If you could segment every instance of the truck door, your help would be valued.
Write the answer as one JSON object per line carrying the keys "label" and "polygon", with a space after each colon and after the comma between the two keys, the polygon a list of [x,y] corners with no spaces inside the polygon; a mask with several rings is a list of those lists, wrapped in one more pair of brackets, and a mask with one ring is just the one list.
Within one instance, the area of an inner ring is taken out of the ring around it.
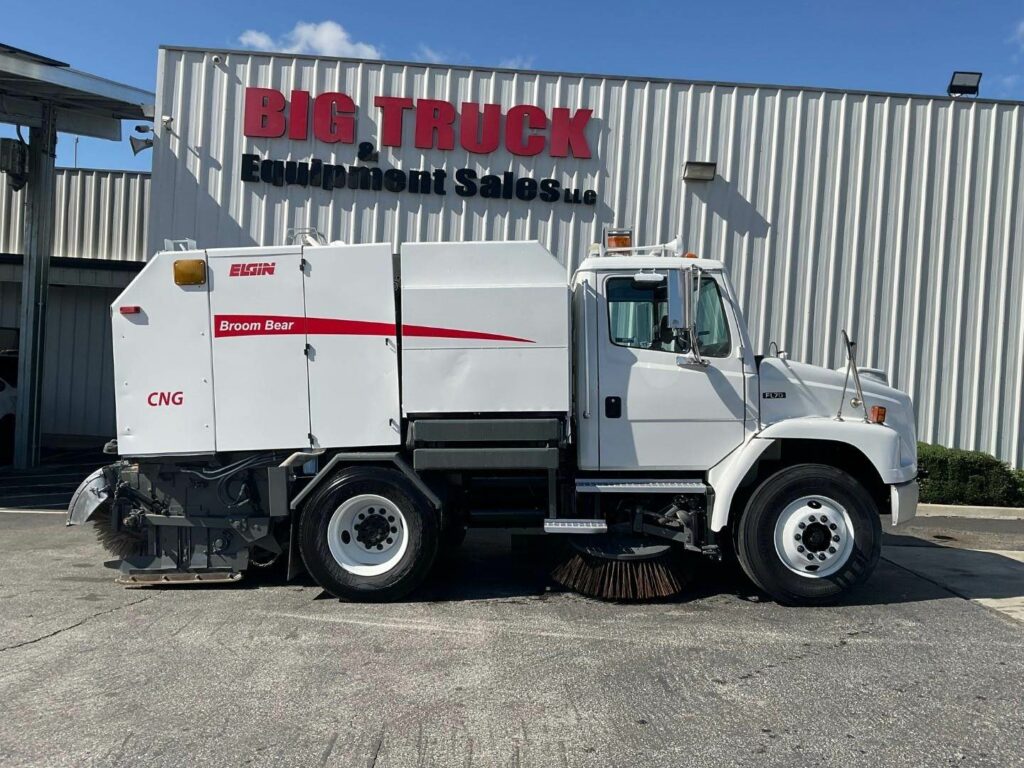
{"label": "truck door", "polygon": [[598,327],[599,411],[599,453],[601,470],[703,470],[712,466],[741,444],[744,438],[745,399],[745,373],[743,357],[739,354],[741,334],[722,296],[726,294],[713,275],[706,272],[695,290],[695,306],[701,354],[710,363],[705,367],[680,365],[683,352],[667,324],[667,282],[635,282],[631,272],[605,275],[599,299]]}
{"label": "truck door", "polygon": [[310,445],[303,282],[300,247],[265,248],[254,254],[253,249],[210,249],[208,253],[215,403],[216,445],[218,451],[304,448]]}

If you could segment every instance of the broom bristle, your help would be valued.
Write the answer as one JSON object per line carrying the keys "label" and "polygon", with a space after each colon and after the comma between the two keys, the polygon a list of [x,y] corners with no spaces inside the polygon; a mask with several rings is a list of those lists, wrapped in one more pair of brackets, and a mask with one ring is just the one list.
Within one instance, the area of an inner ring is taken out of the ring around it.
{"label": "broom bristle", "polygon": [[137,532],[129,531],[124,528],[114,531],[108,515],[100,515],[94,522],[94,527],[97,539],[108,552],[122,559],[140,553],[144,542],[143,534]]}
{"label": "broom bristle", "polygon": [[552,576],[558,583],[573,591],[596,598],[617,601],[638,601],[668,598],[681,592],[689,580],[687,571],[671,553],[647,559],[623,560],[594,557],[578,552],[553,571]]}

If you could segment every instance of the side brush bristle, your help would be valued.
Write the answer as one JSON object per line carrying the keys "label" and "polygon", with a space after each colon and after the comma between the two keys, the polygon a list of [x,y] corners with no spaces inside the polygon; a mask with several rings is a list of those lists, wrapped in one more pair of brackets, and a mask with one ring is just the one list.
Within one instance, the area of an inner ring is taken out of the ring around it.
{"label": "side brush bristle", "polygon": [[124,558],[139,554],[142,550],[144,539],[141,533],[122,529],[114,531],[108,515],[100,515],[94,522],[94,527],[97,539],[108,552],[117,557]]}
{"label": "side brush bristle", "polygon": [[596,598],[617,601],[638,601],[668,598],[681,592],[689,580],[688,574],[675,557],[670,554],[642,560],[621,560],[597,558],[576,552],[572,557],[556,568],[552,574],[554,580],[573,591]]}

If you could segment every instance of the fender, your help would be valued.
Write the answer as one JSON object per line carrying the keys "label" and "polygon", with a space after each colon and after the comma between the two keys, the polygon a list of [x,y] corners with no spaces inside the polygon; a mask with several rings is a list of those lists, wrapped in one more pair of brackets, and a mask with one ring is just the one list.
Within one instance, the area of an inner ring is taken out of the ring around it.
{"label": "fender", "polygon": [[839,421],[828,417],[810,416],[784,420],[768,426],[710,470],[709,481],[716,495],[711,523],[712,531],[718,532],[727,524],[732,500],[740,483],[765,450],[777,440],[798,439],[828,441],[848,444],[860,451],[873,465],[883,482],[889,485],[904,484],[916,478],[917,468],[915,462],[903,464],[899,436],[895,430],[880,424],[869,424],[862,421]]}
{"label": "fender", "polygon": [[709,483],[714,490],[714,500],[711,523],[711,530],[716,533],[722,530],[728,522],[729,513],[734,495],[747,473],[760,457],[775,441],[755,436],[723,459],[708,472]]}

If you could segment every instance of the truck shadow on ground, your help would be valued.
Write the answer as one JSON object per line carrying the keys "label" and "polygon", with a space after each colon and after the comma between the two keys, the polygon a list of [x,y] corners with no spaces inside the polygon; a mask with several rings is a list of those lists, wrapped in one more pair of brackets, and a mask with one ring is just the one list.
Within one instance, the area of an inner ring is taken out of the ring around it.
{"label": "truck shadow on ground", "polygon": [[[995,553],[950,547],[915,537],[884,534],[882,559],[869,581],[833,604],[837,606],[887,605],[927,601],[957,596],[971,599],[1024,597],[1024,564]],[[428,580],[406,600],[413,602],[451,602],[485,600],[542,599],[569,591],[552,580],[551,573],[566,554],[558,543],[539,536],[510,537],[508,533],[495,531],[473,531],[459,549],[441,554]],[[695,577],[686,589],[677,596],[656,603],[683,604],[727,595],[751,603],[774,602],[747,579],[737,563],[729,557],[718,563],[695,555]],[[954,589],[930,572],[940,567],[944,574],[963,574]],[[906,565],[904,554],[897,558],[891,548],[917,548],[915,565]],[[324,591],[316,599],[336,599]]]}

